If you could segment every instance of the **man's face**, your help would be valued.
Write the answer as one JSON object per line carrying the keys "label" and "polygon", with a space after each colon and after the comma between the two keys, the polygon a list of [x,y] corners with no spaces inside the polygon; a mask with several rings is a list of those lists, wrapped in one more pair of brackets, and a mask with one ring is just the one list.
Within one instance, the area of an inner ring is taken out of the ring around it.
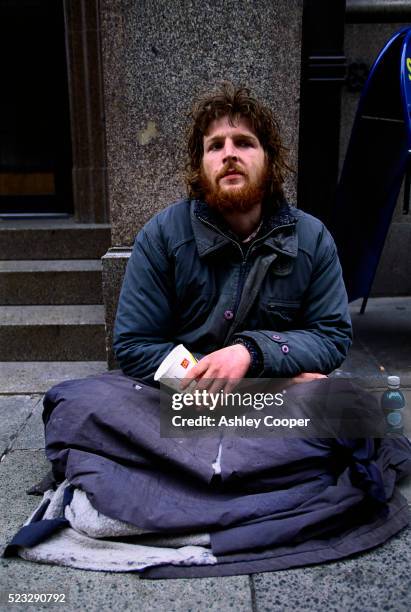
{"label": "man's face", "polygon": [[236,211],[246,212],[262,202],[264,195],[267,176],[267,165],[265,152],[247,120],[240,117],[231,126],[228,116],[212,121],[203,139],[204,149],[201,172],[205,198],[209,205],[221,211]]}

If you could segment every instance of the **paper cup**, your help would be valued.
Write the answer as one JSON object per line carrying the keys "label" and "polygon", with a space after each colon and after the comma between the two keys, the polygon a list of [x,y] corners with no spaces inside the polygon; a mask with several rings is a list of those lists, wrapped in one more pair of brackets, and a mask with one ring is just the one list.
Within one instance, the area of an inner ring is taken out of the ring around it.
{"label": "paper cup", "polygon": [[154,380],[164,384],[176,390],[181,391],[180,386],[180,381],[184,378],[187,373],[197,362],[193,355],[188,351],[184,345],[180,344],[173,349],[162,362],[154,375]]}

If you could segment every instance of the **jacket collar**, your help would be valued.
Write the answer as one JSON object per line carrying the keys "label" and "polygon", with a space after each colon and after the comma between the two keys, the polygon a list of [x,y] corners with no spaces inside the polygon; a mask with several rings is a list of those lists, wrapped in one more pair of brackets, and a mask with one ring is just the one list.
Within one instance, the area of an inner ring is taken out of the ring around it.
{"label": "jacket collar", "polygon": [[[207,255],[222,248],[233,241],[238,243],[238,239],[232,232],[221,216],[213,210],[204,202],[197,200],[192,200],[190,204],[190,214],[193,231],[200,257]],[[295,258],[298,251],[298,240],[295,226],[298,219],[287,202],[283,201],[275,211],[265,211],[261,228],[253,242],[261,241],[274,251]]]}

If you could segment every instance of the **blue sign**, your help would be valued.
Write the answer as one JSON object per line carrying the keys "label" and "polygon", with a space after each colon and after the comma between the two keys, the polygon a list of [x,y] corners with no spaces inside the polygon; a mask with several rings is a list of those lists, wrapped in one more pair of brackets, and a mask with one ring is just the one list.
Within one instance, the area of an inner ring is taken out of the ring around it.
{"label": "blue sign", "polygon": [[383,48],[372,67],[361,96],[337,192],[336,202],[331,217],[330,228],[336,241],[348,295],[350,301],[369,295],[403,180],[406,175],[405,187],[404,212],[408,212],[409,200],[409,176],[411,169],[411,28],[407,27],[396,33]]}

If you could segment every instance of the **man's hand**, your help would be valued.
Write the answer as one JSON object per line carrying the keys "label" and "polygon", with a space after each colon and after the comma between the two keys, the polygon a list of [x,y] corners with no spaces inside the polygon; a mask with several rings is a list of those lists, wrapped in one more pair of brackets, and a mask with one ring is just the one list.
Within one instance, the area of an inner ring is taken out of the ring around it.
{"label": "man's hand", "polygon": [[230,392],[235,386],[237,381],[243,378],[248,370],[251,362],[251,357],[249,352],[242,344],[236,344],[213,352],[201,359],[187,374],[181,382],[181,388],[184,389],[196,378],[197,384],[196,388],[200,390],[206,389],[209,393],[215,393],[221,391]]}
{"label": "man's hand", "polygon": [[323,374],[319,373],[307,372],[303,372],[293,377],[287,378],[275,378],[271,379],[270,384],[270,393],[278,392],[294,385],[295,384],[307,383],[316,380],[327,378],[327,376]]}
{"label": "man's hand", "polygon": [[304,383],[323,378],[327,378],[327,376],[319,373],[304,372],[294,377],[290,380],[294,383]]}

